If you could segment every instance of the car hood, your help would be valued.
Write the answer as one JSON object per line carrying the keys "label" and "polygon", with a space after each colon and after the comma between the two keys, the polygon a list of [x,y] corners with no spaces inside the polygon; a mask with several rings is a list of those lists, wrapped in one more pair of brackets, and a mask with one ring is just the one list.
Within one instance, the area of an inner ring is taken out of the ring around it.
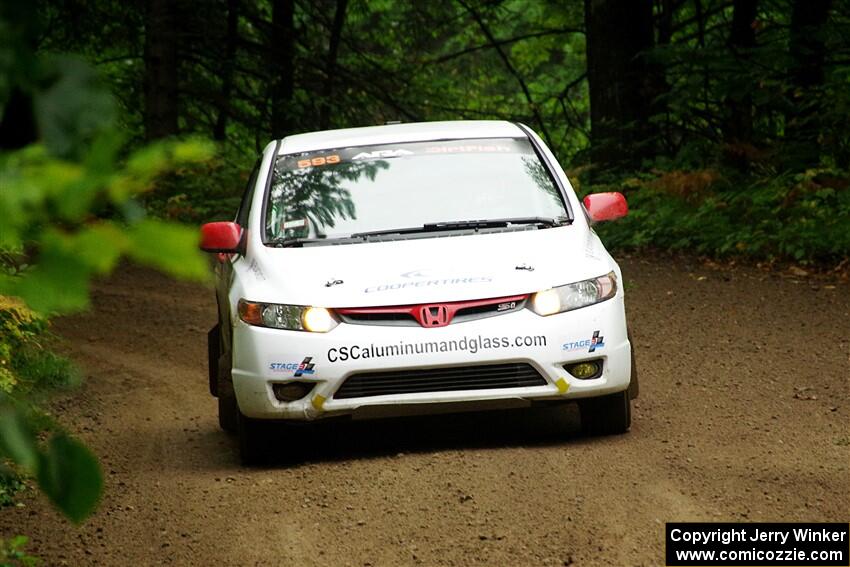
{"label": "car hood", "polygon": [[596,235],[585,226],[574,225],[548,229],[501,232],[300,248],[281,248],[263,247],[239,261],[245,270],[244,291],[246,297],[255,301],[334,307],[363,307],[444,302],[524,294],[602,275],[616,267]]}

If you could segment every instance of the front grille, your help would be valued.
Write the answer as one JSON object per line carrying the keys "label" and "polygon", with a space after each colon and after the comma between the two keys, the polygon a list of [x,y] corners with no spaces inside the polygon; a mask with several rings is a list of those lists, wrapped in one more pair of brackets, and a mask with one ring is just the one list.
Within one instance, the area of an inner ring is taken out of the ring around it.
{"label": "front grille", "polygon": [[398,326],[419,326],[413,315],[405,313],[387,313],[381,312],[365,313],[339,313],[339,317],[346,323],[352,324],[371,325]]}
{"label": "front grille", "polygon": [[[342,321],[349,324],[391,326],[404,326],[413,327],[421,326],[414,315],[415,309],[423,306],[407,305],[402,306],[353,308],[343,308],[334,310]],[[505,298],[497,298],[467,302],[449,302],[444,305],[450,306],[459,305],[450,323],[459,323],[512,313],[524,309],[528,296],[512,296]],[[476,305],[465,306],[464,303],[472,303]]]}
{"label": "front grille", "polygon": [[511,388],[547,385],[546,381],[532,365],[522,363],[452,367],[412,370],[373,372],[353,374],[343,383],[334,396],[338,399],[344,399],[399,394]]}

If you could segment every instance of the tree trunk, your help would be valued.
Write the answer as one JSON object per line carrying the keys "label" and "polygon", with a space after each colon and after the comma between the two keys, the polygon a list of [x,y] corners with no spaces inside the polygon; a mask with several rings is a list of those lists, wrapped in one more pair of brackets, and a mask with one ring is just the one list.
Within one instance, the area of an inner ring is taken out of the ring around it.
{"label": "tree trunk", "polygon": [[225,41],[224,66],[222,72],[222,86],[217,117],[213,132],[214,139],[221,141],[225,140],[227,124],[230,113],[230,101],[233,84],[233,79],[238,38],[238,0],[227,0],[227,19]]}
{"label": "tree trunk", "polygon": [[332,106],[333,86],[335,78],[338,51],[341,35],[345,20],[348,0],[337,0],[336,8],[330,36],[328,56],[326,66],[326,76],[322,95],[320,115],[320,128],[324,130],[328,128],[330,123],[330,110]]}
{"label": "tree trunk", "polygon": [[146,0],[145,6],[144,75],[144,118],[145,136],[148,141],[176,134],[178,130],[179,109],[178,104],[178,21],[176,5],[172,0]]}
{"label": "tree trunk", "polygon": [[[654,118],[654,124],[659,141],[659,145],[663,144],[667,151],[672,152],[674,145],[672,138],[668,133],[670,121],[669,106],[664,98],[670,91],[670,86],[667,80],[665,67],[659,60],[650,60],[647,69],[649,76],[650,115]],[[657,33],[657,39],[656,43],[659,48],[664,48],[670,45],[673,32],[672,28],[675,6],[673,0],[658,0]]]}
{"label": "tree trunk", "polygon": [[[695,0],[694,4],[695,8],[695,14],[697,25],[697,42],[700,52],[705,48],[705,39],[706,17],[703,9],[701,0]],[[710,78],[707,66],[703,64],[700,67],[702,71],[702,77],[703,91],[702,95],[705,100],[709,99]]]}
{"label": "tree trunk", "polygon": [[727,113],[724,130],[725,142],[732,144],[751,144],[753,140],[753,111],[752,92],[753,86],[750,73],[749,62],[751,51],[756,45],[754,23],[756,18],[757,0],[734,0],[732,24],[728,44],[734,58],[738,63],[733,80],[729,82],[733,92],[725,98]]}
{"label": "tree trunk", "polygon": [[591,136],[591,158],[597,166],[637,167],[642,158],[651,155],[649,140],[651,136],[650,119],[653,92],[651,74],[641,53],[653,47],[653,21],[652,0],[585,0],[588,81],[590,94]]}
{"label": "tree trunk", "polygon": [[672,37],[673,14],[675,7],[673,0],[659,0],[658,31],[658,45],[669,45]]}
{"label": "tree trunk", "polygon": [[794,111],[786,115],[786,137],[790,143],[790,160],[792,164],[801,167],[816,166],[820,156],[818,138],[821,126],[820,115],[820,95],[817,91],[824,83],[825,44],[822,35],[824,25],[827,21],[832,0],[795,0],[792,13],[789,48],[791,60],[790,81],[792,89],[790,96]]}
{"label": "tree trunk", "polygon": [[283,138],[294,130],[292,107],[294,90],[294,0],[273,0],[272,13],[272,29],[271,34],[268,67],[272,70],[271,123],[273,138]]}
{"label": "tree trunk", "polygon": [[34,114],[32,95],[23,91],[19,87],[14,87],[7,101],[0,120],[0,150],[14,150],[22,148],[37,141],[38,137],[38,131]]}

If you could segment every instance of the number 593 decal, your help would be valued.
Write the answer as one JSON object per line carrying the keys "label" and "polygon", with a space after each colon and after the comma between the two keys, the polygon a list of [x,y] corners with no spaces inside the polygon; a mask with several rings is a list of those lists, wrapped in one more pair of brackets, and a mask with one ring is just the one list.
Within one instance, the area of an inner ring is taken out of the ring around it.
{"label": "number 593 decal", "polygon": [[300,160],[297,161],[297,167],[301,168],[321,166],[340,163],[340,156],[334,153],[333,155],[321,156]]}

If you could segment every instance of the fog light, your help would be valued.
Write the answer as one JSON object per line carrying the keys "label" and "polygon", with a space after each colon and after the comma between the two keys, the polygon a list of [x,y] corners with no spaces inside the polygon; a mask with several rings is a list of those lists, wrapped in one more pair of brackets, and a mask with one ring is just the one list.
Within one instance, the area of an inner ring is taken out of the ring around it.
{"label": "fog light", "polygon": [[314,383],[306,382],[290,382],[286,383],[275,383],[272,387],[274,394],[278,401],[285,402],[292,402],[303,398],[308,395],[314,386]]}
{"label": "fog light", "polygon": [[587,361],[569,365],[565,365],[565,369],[575,378],[584,380],[596,378],[600,376],[602,367],[601,361],[597,360],[592,361]]}

